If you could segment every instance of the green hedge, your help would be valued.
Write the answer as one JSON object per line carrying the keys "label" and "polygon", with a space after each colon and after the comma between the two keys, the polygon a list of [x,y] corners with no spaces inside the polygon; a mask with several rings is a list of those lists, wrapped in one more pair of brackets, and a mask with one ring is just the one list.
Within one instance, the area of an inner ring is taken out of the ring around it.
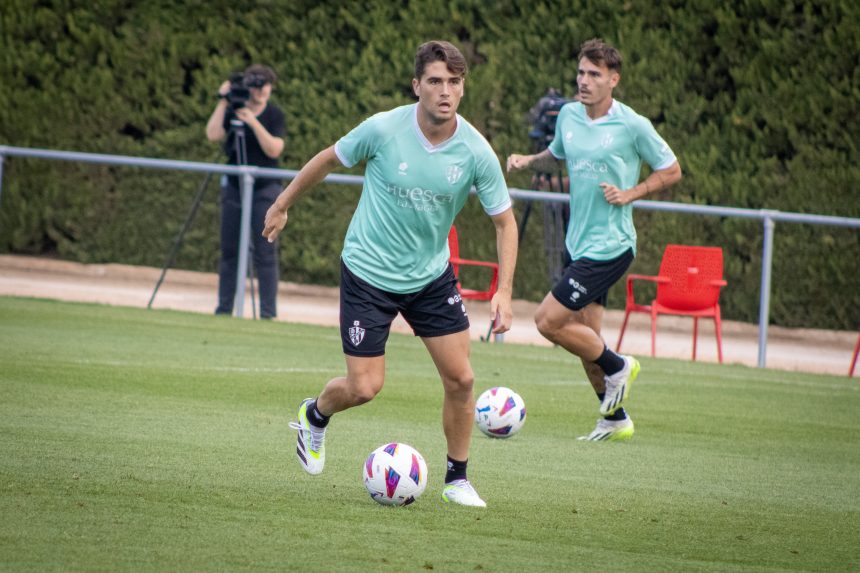
{"label": "green hedge", "polygon": [[[472,67],[461,112],[487,136],[502,159],[510,152],[530,150],[526,112],[550,86],[571,92],[579,43],[598,35],[618,45],[626,59],[617,97],[650,118],[680,157],[685,180],[659,198],[688,203],[860,217],[857,102],[860,95],[860,10],[853,0],[781,0],[654,2],[627,0],[496,3],[461,0],[260,3],[163,1],[152,3],[7,0],[0,5],[0,144],[217,162],[223,161],[217,146],[207,143],[203,132],[219,84],[230,73],[256,61],[272,65],[281,77],[273,98],[288,116],[284,167],[296,168],[371,113],[411,101],[411,63],[417,43],[432,38],[450,39],[462,48]],[[0,252],[53,255],[79,261],[160,265],[184,219],[202,175],[11,158],[5,161],[0,219]],[[860,286],[855,269],[860,258],[857,230],[779,223],[776,230],[771,320],[780,325],[853,329],[860,325]],[[757,321],[762,233],[760,222],[636,211],[641,250],[632,271],[654,274],[666,242],[721,245],[725,250],[728,286],[722,300],[726,318]],[[297,206],[281,244],[284,280],[336,284],[340,243],[358,194],[356,187],[323,186]],[[176,264],[181,268],[215,271],[218,255],[217,186],[214,182]],[[521,250],[515,296],[539,300],[548,286],[541,209],[534,209]],[[492,226],[473,200],[458,220],[465,254],[477,258],[494,257]],[[528,174],[509,177],[511,187],[528,187]],[[610,307],[623,306],[621,286],[611,292]]]}

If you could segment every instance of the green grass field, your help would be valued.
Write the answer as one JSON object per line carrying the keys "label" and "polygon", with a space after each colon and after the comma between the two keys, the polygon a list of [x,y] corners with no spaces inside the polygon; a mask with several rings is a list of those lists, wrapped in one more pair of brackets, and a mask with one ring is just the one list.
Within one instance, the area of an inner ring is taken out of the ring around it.
{"label": "green grass field", "polygon": [[[344,370],[336,329],[189,314],[0,297],[0,570],[9,571],[506,571],[860,571],[860,382],[846,378],[646,358],[628,408],[637,425],[634,441],[618,444],[576,442],[595,423],[598,404],[578,364],[558,348],[473,344],[476,393],[496,384],[514,387],[525,399],[529,415],[522,433],[509,440],[492,440],[474,432],[469,475],[490,507],[483,511],[440,503],[446,449],[440,422],[441,384],[419,339],[394,334],[389,343],[387,385],[374,402],[335,417],[328,433],[326,470],[319,476],[306,476],[294,458],[295,433],[287,428],[301,399],[318,393],[325,381]],[[415,445],[428,462],[430,481],[424,495],[408,508],[386,508],[368,497],[359,476],[367,453],[389,440]]]}

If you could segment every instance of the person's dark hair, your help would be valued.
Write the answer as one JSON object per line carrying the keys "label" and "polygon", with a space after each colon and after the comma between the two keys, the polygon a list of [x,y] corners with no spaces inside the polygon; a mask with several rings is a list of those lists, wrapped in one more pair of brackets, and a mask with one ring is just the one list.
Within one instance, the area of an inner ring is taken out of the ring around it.
{"label": "person's dark hair", "polygon": [[253,64],[246,68],[244,74],[246,78],[255,77],[261,78],[265,80],[265,82],[274,85],[276,83],[277,77],[273,69],[265,65],[259,64]]}
{"label": "person's dark hair", "polygon": [[619,51],[599,38],[594,38],[582,43],[578,59],[586,58],[596,65],[605,65],[609,70],[614,71],[620,74],[622,66],[622,58]]}
{"label": "person's dark hair", "polygon": [[450,72],[461,76],[465,76],[468,70],[466,60],[460,51],[451,43],[444,41],[430,41],[420,45],[416,53],[414,65],[414,78],[421,80],[427,65],[434,62],[439,61],[445,62]]}

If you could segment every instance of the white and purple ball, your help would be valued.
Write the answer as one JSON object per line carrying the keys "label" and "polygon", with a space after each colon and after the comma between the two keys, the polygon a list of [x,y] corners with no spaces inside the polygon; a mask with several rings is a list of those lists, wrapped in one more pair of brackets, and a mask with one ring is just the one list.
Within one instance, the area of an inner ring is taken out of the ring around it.
{"label": "white and purple ball", "polygon": [[364,464],[363,473],[364,484],[372,499],[380,504],[398,506],[411,504],[421,495],[426,487],[428,470],[424,459],[419,452],[407,444],[399,443],[389,443],[378,448],[371,453]]}
{"label": "white and purple ball", "polygon": [[495,438],[508,438],[520,431],[524,424],[526,417],[526,410],[524,402],[520,395],[507,387],[493,387],[481,394],[476,403],[475,416],[476,425],[485,435]]}

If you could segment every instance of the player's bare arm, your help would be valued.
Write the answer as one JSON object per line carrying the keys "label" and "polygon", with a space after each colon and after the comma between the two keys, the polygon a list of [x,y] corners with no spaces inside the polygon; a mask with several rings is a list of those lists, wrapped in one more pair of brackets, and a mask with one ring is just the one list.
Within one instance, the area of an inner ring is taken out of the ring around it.
{"label": "player's bare arm", "polygon": [[288,217],[288,209],[306,192],[322,181],[328,174],[341,165],[334,150],[334,145],[320,152],[307,163],[303,167],[297,175],[282,192],[267,211],[262,234],[270,242],[274,242],[281,231],[285,227]]}
{"label": "player's bare arm", "polygon": [[613,185],[606,183],[600,184],[607,202],[614,205],[625,205],[660,190],[668,188],[678,182],[682,177],[682,172],[679,164],[677,161],[667,168],[653,171],[646,179],[635,186],[625,191]]}
{"label": "player's bare arm", "polygon": [[558,167],[559,160],[554,157],[549,150],[545,150],[537,154],[527,155],[511,154],[507,160],[507,172],[517,171],[528,168],[541,172],[548,172],[556,170]]}
{"label": "player's bare arm", "polygon": [[499,282],[498,289],[491,301],[491,314],[497,318],[492,332],[500,334],[509,330],[512,324],[513,317],[512,306],[512,293],[513,279],[517,256],[518,246],[518,233],[517,224],[511,208],[504,212],[492,217],[496,232],[497,246],[499,265]]}

